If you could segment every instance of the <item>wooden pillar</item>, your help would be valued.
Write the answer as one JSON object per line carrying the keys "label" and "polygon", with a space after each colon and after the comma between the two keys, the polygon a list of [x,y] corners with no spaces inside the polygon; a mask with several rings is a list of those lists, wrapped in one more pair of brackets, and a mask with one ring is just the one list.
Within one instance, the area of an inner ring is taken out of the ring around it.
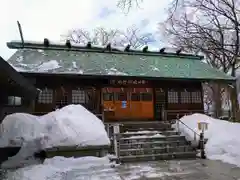
{"label": "wooden pillar", "polygon": [[231,107],[231,112],[233,122],[234,121],[240,121],[240,115],[238,101],[237,90],[236,86],[236,82],[233,83],[229,86],[231,87],[230,90]]}

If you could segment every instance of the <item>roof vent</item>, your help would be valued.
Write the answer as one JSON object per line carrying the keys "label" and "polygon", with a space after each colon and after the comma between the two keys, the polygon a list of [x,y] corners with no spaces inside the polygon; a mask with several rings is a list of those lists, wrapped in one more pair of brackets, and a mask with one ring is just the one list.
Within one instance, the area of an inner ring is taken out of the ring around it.
{"label": "roof vent", "polygon": [[159,52],[161,53],[165,53],[166,48],[161,48]]}
{"label": "roof vent", "polygon": [[48,39],[46,38],[44,38],[44,47],[49,47],[50,44]]}
{"label": "roof vent", "polygon": [[65,45],[69,48],[73,47],[71,45],[71,44],[70,40],[66,40],[66,41]]}
{"label": "roof vent", "polygon": [[148,46],[146,46],[141,50],[145,53],[148,51]]}
{"label": "roof vent", "polygon": [[91,49],[92,47],[91,42],[88,42],[86,46],[86,48]]}
{"label": "roof vent", "polygon": [[111,43],[108,43],[106,47],[106,50],[111,51]]}
{"label": "roof vent", "polygon": [[181,51],[182,53],[182,48],[181,48],[175,52],[177,53],[175,54],[180,55]]}
{"label": "roof vent", "polygon": [[125,48],[124,50],[125,52],[129,52],[131,45],[129,43]]}

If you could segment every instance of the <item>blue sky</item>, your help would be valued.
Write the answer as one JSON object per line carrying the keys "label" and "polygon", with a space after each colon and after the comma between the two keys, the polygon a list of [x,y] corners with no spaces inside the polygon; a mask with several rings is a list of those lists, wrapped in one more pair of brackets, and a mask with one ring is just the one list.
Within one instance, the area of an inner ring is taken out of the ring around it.
{"label": "blue sky", "polygon": [[104,27],[110,29],[118,29],[123,30],[134,24],[138,26],[143,33],[153,33],[155,36],[156,42],[152,42],[153,46],[160,46],[158,39],[160,39],[156,33],[158,29],[157,23],[163,21],[166,16],[166,9],[170,0],[166,0],[162,1],[158,0],[144,0],[140,7],[141,8],[133,8],[128,14],[124,13],[116,7],[117,0],[41,0],[1,0],[0,23],[1,23],[0,34],[0,56],[6,59],[10,57],[14,51],[10,50],[6,47],[6,42],[13,40],[20,40],[16,22],[19,20],[22,25],[25,40],[41,41],[46,37],[54,41],[59,41],[61,36],[70,29],[79,28],[83,28],[89,30],[93,29],[95,27]]}

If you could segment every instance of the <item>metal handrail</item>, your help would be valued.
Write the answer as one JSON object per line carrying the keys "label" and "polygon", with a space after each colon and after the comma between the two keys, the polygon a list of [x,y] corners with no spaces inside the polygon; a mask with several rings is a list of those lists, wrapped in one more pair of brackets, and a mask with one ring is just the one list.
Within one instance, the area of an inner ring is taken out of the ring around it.
{"label": "metal handrail", "polygon": [[[199,134],[187,125],[179,119],[179,115],[177,115],[177,120],[176,118],[177,122],[183,123],[182,124],[194,133],[194,141],[196,141],[196,136],[197,134],[200,138],[200,134]],[[178,126],[177,128],[179,132],[179,123],[177,123],[177,127]]]}

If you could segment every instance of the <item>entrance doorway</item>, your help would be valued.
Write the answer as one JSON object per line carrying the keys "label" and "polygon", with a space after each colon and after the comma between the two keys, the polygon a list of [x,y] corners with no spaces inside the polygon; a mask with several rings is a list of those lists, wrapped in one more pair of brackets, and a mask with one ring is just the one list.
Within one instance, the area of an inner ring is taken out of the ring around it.
{"label": "entrance doorway", "polygon": [[69,92],[64,88],[62,87],[56,90],[56,92],[55,97],[56,95],[55,100],[55,105],[57,109],[59,109],[63,107],[68,105],[69,103]]}
{"label": "entrance doorway", "polygon": [[165,91],[161,88],[156,88],[155,91],[155,116],[156,120],[160,121],[164,121],[166,116],[165,112],[166,106],[166,102],[165,104],[166,100]]}
{"label": "entrance doorway", "polygon": [[103,91],[103,102],[105,117],[105,119],[117,120],[121,120],[125,119],[129,120],[133,119],[138,120],[142,120],[153,119],[154,114],[153,105],[153,96],[152,89],[150,88],[103,88],[102,93]]}

